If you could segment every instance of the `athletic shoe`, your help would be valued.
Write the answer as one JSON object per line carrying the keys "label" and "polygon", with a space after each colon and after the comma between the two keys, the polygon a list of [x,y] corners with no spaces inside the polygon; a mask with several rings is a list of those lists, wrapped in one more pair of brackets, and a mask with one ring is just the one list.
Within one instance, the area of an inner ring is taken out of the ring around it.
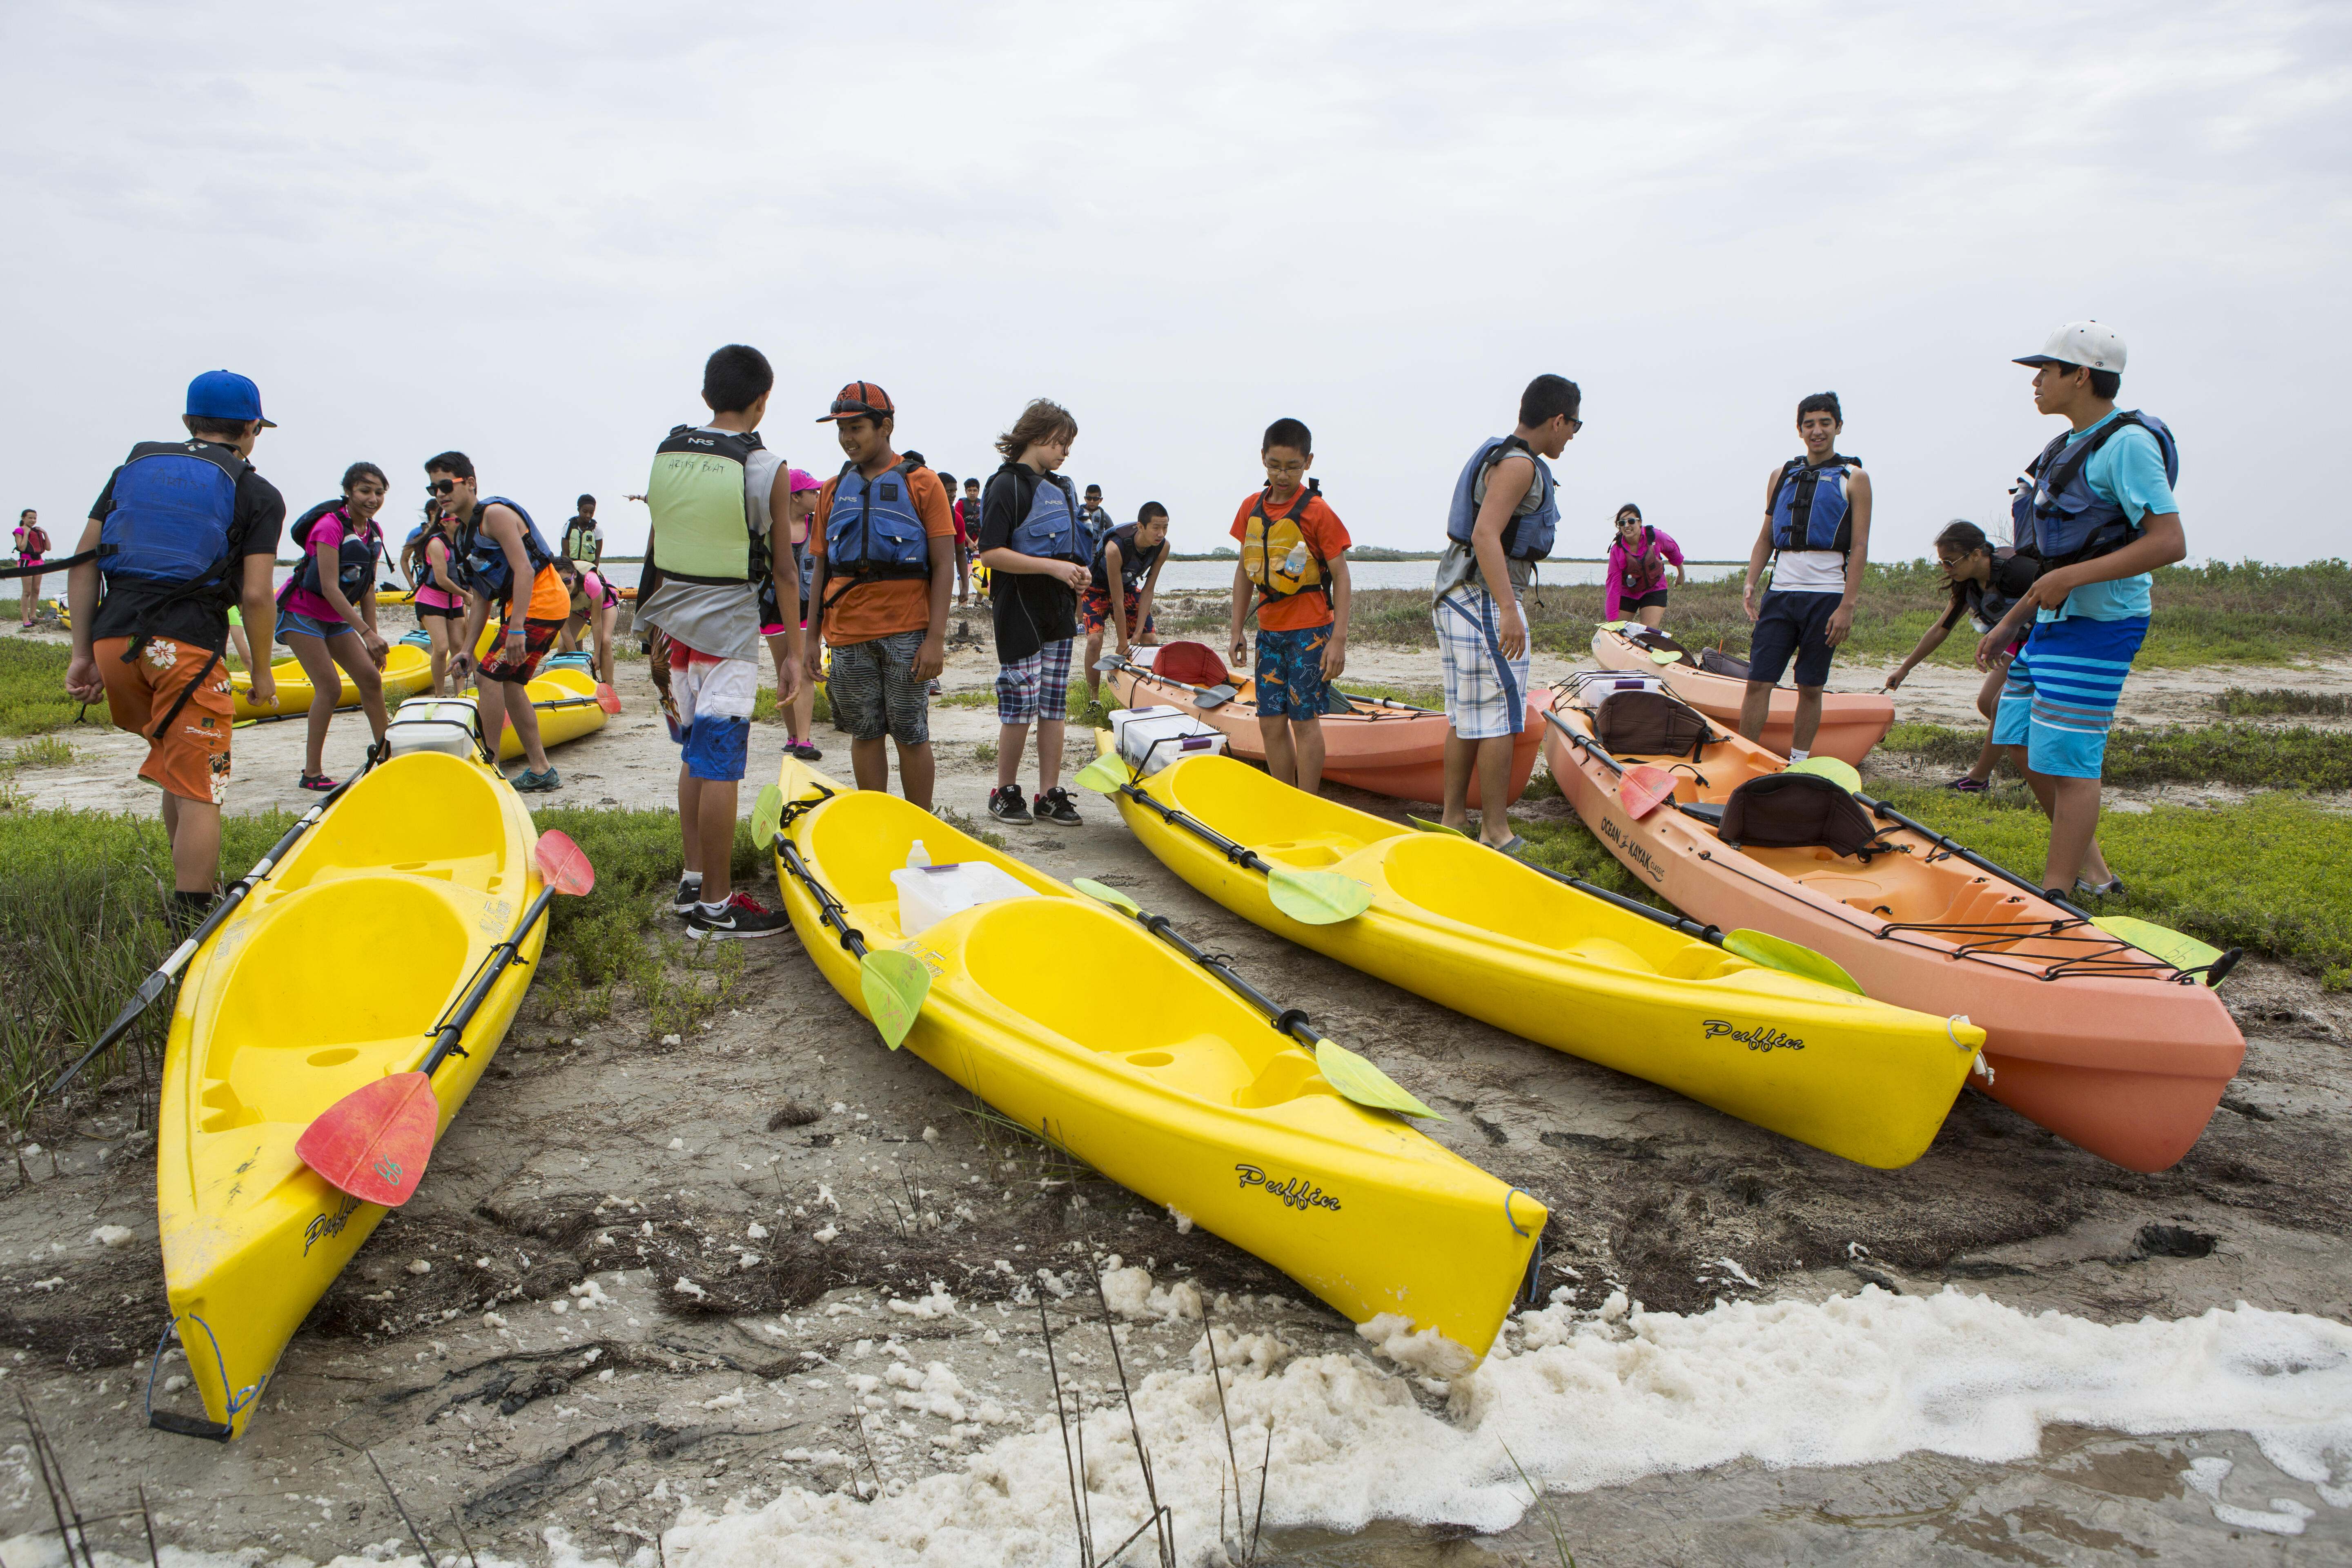
{"label": "athletic shoe", "polygon": [[337,787],[337,781],[324,773],[317,774],[303,773],[299,776],[298,787],[303,790],[318,793],[331,792]]}
{"label": "athletic shoe", "polygon": [[543,773],[536,773],[527,768],[512,778],[513,787],[520,793],[543,793],[555,791],[562,786],[558,770],[552,764]]}
{"label": "athletic shoe", "polygon": [[1962,775],[1947,783],[1943,787],[1963,795],[1979,795],[1990,792],[1990,786],[1988,782],[1979,780],[1968,775]]}
{"label": "athletic shoe", "polygon": [[1034,819],[1066,826],[1080,826],[1082,821],[1076,810],[1073,798],[1066,789],[1058,787],[1035,795],[1034,811]]}
{"label": "athletic shoe", "polygon": [[1014,825],[1026,825],[1034,820],[1018,784],[1007,784],[992,791],[988,801],[988,815],[999,821]]}
{"label": "athletic shoe", "polygon": [[670,908],[671,913],[681,916],[688,915],[698,906],[701,884],[699,880],[688,881],[682,879],[673,897]]}
{"label": "athletic shoe", "polygon": [[786,749],[787,754],[803,761],[814,762],[822,760],[823,752],[809,740],[789,741]]}
{"label": "athletic shoe", "polygon": [[698,901],[687,917],[687,934],[690,940],[746,940],[777,936],[790,929],[790,918],[785,911],[766,910],[748,894],[739,891],[733,894],[718,916],[710,915]]}
{"label": "athletic shoe", "polygon": [[2075,890],[2084,897],[2095,898],[2122,897],[2126,891],[2125,886],[2120,877],[2115,877],[2105,885],[2094,885],[2078,876],[2074,883]]}

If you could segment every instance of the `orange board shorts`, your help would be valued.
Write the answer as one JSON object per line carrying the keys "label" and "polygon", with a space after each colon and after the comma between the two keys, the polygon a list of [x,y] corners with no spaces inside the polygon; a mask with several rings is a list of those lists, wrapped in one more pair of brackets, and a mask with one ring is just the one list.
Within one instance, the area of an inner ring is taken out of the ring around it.
{"label": "orange board shorts", "polygon": [[[150,637],[133,659],[123,660],[133,638],[117,637],[98,640],[92,648],[100,671],[113,723],[120,729],[146,735],[151,749],[137,775],[178,797],[217,805],[224,799],[231,771],[230,747],[233,710],[229,672],[225,661],[213,659],[208,649],[166,637]],[[155,729],[210,660],[211,668],[159,737]]]}

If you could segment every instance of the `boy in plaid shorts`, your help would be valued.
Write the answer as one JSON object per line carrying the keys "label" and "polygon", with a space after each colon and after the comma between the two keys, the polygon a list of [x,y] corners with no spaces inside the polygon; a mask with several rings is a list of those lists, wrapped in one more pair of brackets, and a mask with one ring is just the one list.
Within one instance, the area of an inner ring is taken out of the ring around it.
{"label": "boy in plaid shorts", "polygon": [[[1081,822],[1073,799],[1058,784],[1079,595],[1088,586],[1094,545],[1069,481],[1058,474],[1076,434],[1076,421],[1062,406],[1042,399],[1032,402],[997,444],[1005,463],[988,482],[982,500],[978,558],[992,573],[990,588],[1000,669],[996,684],[999,720],[998,781],[987,805],[992,818],[1015,825],[1042,820],[1069,826]],[[1017,777],[1029,727],[1036,727],[1040,787],[1033,805],[1024,800]]]}

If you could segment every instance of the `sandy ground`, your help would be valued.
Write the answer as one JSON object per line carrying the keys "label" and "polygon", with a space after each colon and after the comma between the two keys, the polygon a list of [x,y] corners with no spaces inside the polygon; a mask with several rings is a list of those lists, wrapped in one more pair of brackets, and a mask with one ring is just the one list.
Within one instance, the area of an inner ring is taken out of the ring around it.
{"label": "sandy ground", "polygon": [[[146,1361],[163,1320],[151,1151],[129,1088],[44,1137],[0,1206],[0,1367],[47,1421],[85,1515],[133,1508],[143,1481],[164,1541],[326,1556],[404,1533],[361,1450],[374,1452],[432,1539],[544,1562],[551,1523],[589,1552],[629,1560],[681,1505],[846,1483],[852,1465],[891,1484],[954,1464],[998,1430],[880,1402],[861,1445],[850,1377],[936,1360],[1017,1415],[1041,1407],[1035,1308],[1013,1304],[1015,1276],[1112,1251],[1226,1295],[1230,1327],[1274,1330],[1301,1352],[1362,1348],[1344,1322],[1254,1259],[1100,1182],[1078,1182],[989,1132],[962,1094],[916,1058],[886,1052],[788,936],[750,947],[736,1008],[680,1045],[662,1046],[641,1014],[578,1025],[534,996],[407,1207],[387,1222],[293,1342],[249,1436],[226,1449],[147,1431],[140,1415]],[[1707,1259],[1736,1257],[1771,1297],[1960,1288],[2107,1321],[2179,1317],[2237,1302],[2351,1318],[2352,1006],[2277,966],[2245,964],[2226,992],[2250,1041],[2246,1067],[2200,1145],[2172,1173],[2136,1176],[2071,1148],[1979,1094],[1965,1094],[1927,1156],[1904,1172],[1872,1173],[1779,1139],[1650,1085],[1511,1037],[1269,936],[1192,893],[1094,801],[1081,827],[1011,829],[1012,849],[1055,875],[1111,879],[1391,1069],[1453,1118],[1432,1134],[1553,1207],[1551,1285],[1580,1275],[1586,1306],[1616,1282],[1658,1310],[1701,1310],[1723,1284],[1695,1282]],[[2033,1459],[1995,1466],[1922,1454],[1874,1467],[1779,1471],[1744,1463],[1557,1499],[1560,1524],[1582,1563],[2341,1563],[2352,1550],[2352,1521],[2230,1432],[2146,1438],[2058,1427]],[[676,773],[636,666],[621,676],[629,712],[558,754],[569,802],[665,805]],[[1386,1528],[1344,1541],[1286,1535],[1282,1561],[1382,1565],[1553,1561],[1534,1521],[1497,1539]],[[21,779],[42,802],[153,809],[121,778],[123,742],[78,734],[85,763]],[[2296,1498],[2315,1515],[2294,1539],[2233,1530],[2182,1479],[2192,1457],[2235,1460],[2226,1501]],[[977,816],[990,779],[971,752],[995,731],[991,709],[935,707],[942,802]],[[237,809],[299,804],[292,725],[239,732]],[[1056,1332],[1097,1400],[1117,1395],[1089,1302],[1055,1303]],[[0,1468],[0,1538],[47,1526],[48,1502],[16,1447]],[[1182,1363],[1197,1326],[1136,1329],[1130,1371]],[[1434,678],[1429,657],[1362,648],[1356,675],[1410,686]],[[964,647],[949,668],[950,690],[982,688],[993,672],[984,648]],[[142,1553],[136,1512],[93,1528],[101,1545]],[[1963,682],[1927,671],[1912,699],[1948,702]],[[961,1300],[949,1317],[916,1307],[937,1281]],[[331,740],[331,766],[356,761],[362,727]],[[782,731],[762,731],[757,770],[772,766]],[[846,750],[820,726],[830,768]]]}

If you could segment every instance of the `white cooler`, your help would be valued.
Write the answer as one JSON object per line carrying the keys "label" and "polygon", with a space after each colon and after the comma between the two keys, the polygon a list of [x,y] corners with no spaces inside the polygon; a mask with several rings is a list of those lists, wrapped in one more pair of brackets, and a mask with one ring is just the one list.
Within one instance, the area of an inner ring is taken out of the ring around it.
{"label": "white cooler", "polygon": [[1161,705],[1143,709],[1115,710],[1109,717],[1118,755],[1147,776],[1181,759],[1191,756],[1224,753],[1227,736],[1173,706]]}

